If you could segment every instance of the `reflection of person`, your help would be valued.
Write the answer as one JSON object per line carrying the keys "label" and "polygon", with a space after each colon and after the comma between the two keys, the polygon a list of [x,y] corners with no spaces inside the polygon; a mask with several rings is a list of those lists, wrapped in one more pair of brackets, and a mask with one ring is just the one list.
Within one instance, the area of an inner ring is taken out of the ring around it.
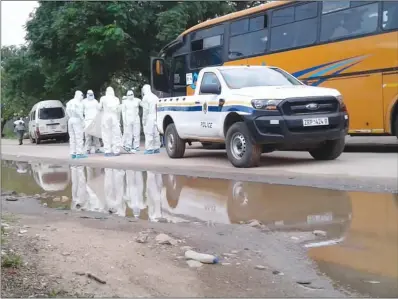
{"label": "reflection of person", "polygon": [[83,135],[84,121],[82,99],[83,101],[83,94],[81,91],[77,90],[73,99],[70,100],[66,105],[66,111],[69,118],[68,123],[68,131],[70,138],[70,153],[72,158],[83,158],[88,157],[83,154]]}
{"label": "reflection of person", "polygon": [[148,212],[149,220],[156,222],[162,217],[161,208],[161,197],[162,183],[162,179],[161,174],[154,173],[147,170],[146,199],[147,197]]}
{"label": "reflection of person", "polygon": [[145,154],[155,154],[160,152],[160,140],[159,133],[157,128],[156,119],[156,113],[157,113],[156,109],[157,103],[159,99],[156,95],[152,93],[150,85],[145,84],[142,89],[142,93],[143,97],[142,101],[143,111],[143,122],[145,138]]}
{"label": "reflection of person", "polygon": [[101,97],[99,106],[104,112],[102,119],[102,139],[104,144],[105,156],[119,156],[120,154],[121,141],[120,118],[120,101],[115,95],[114,91],[112,87],[107,87],[105,96]]}
{"label": "reflection of person", "polygon": [[106,203],[109,213],[115,214],[121,216],[125,216],[126,212],[126,205],[123,200],[124,182],[124,177],[125,173],[124,170],[114,169],[105,168],[105,180],[104,184]]}
{"label": "reflection of person", "polygon": [[126,170],[126,183],[125,200],[127,204],[132,210],[135,217],[138,218],[140,214],[140,211],[146,208],[146,206],[144,203],[143,193],[144,189],[143,173],[140,171]]}
{"label": "reflection of person", "polygon": [[23,174],[23,173],[27,173],[28,171],[28,163],[26,162],[16,162],[16,164],[17,172]]}
{"label": "reflection of person", "polygon": [[86,184],[87,191],[87,195],[89,204],[88,206],[88,210],[98,212],[105,212],[106,210],[106,206],[104,201],[95,193],[100,191],[94,185],[93,187],[91,182],[101,175],[100,169],[95,169],[90,167],[86,167],[87,175],[87,186]]}
{"label": "reflection of person", "polygon": [[72,202],[71,209],[74,210],[87,210],[88,206],[87,198],[86,179],[84,170],[84,166],[71,166],[71,170],[72,192]]}
{"label": "reflection of person", "polygon": [[[87,128],[94,119],[96,117],[98,110],[98,101],[95,99],[94,94],[92,90],[88,90],[87,93],[87,97],[83,100],[82,105],[83,103],[83,109],[85,124],[85,128]],[[87,154],[90,154],[92,149],[94,149],[95,153],[100,153],[100,145],[99,138],[86,134],[85,135],[85,149]]]}
{"label": "reflection of person", "polygon": [[[126,100],[123,101],[122,108],[123,124],[125,130],[123,136],[123,144],[126,151],[130,153],[134,153],[139,150],[140,142],[140,132],[141,130],[139,112],[139,108],[141,100],[139,98],[135,98],[132,90],[128,90]],[[132,141],[134,137],[134,142]]]}
{"label": "reflection of person", "polygon": [[19,143],[19,145],[22,145],[23,143],[23,137],[26,129],[25,126],[25,122],[24,122],[22,117],[20,117],[20,119],[14,122],[15,131],[16,131],[18,137]]}

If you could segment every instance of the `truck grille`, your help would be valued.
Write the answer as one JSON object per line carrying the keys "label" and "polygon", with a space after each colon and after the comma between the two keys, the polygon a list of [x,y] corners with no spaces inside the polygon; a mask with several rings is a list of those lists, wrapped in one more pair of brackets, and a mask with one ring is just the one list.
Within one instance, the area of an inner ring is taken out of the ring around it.
{"label": "truck grille", "polygon": [[[298,98],[291,98],[287,99],[282,103],[281,108],[284,115],[297,115],[314,114],[333,113],[338,111],[339,107],[339,102],[335,97],[331,96],[324,97],[320,97]],[[313,104],[310,106],[308,105]]]}

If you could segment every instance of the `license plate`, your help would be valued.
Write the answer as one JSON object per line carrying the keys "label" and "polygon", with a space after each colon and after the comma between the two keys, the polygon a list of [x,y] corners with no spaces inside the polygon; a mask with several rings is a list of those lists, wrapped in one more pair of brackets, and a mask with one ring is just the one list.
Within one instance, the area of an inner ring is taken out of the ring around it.
{"label": "license plate", "polygon": [[329,125],[329,121],[327,117],[323,118],[319,118],[303,119],[303,125],[304,127],[315,126],[322,126]]}

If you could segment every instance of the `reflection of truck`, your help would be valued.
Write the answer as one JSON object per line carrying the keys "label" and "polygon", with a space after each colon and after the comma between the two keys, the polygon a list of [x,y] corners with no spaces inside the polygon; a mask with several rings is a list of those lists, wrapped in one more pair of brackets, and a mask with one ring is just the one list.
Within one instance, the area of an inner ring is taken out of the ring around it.
{"label": "reflection of truck", "polygon": [[311,232],[316,229],[328,230],[328,237],[335,239],[340,238],[349,224],[351,211],[351,204],[348,192],[327,190],[318,188],[272,185],[249,182],[235,182],[226,180],[197,178],[169,175],[164,175],[163,180],[166,196],[162,197],[167,200],[167,204],[162,204],[163,208],[174,214],[184,214],[192,218],[203,221],[211,221],[225,223],[236,223],[245,222],[253,219],[257,219],[271,229],[288,231],[295,230]]}
{"label": "reflection of truck", "polygon": [[50,192],[60,191],[65,190],[70,182],[70,170],[68,165],[40,164],[42,163],[32,163],[31,168],[32,166],[33,175],[34,179],[39,186],[44,190]]}
{"label": "reflection of truck", "polygon": [[[159,100],[157,117],[159,131],[164,134],[167,153],[172,158],[180,158],[184,156],[186,142],[194,141],[220,143],[225,143],[228,158],[235,167],[248,167],[257,166],[262,152],[268,152],[278,149],[306,149],[316,160],[330,160],[338,158],[344,149],[346,135],[348,128],[348,115],[340,93],[335,89],[307,86],[288,73],[278,68],[261,66],[206,67],[199,72],[194,96],[163,98]],[[154,60],[152,68],[159,69],[163,60]]]}

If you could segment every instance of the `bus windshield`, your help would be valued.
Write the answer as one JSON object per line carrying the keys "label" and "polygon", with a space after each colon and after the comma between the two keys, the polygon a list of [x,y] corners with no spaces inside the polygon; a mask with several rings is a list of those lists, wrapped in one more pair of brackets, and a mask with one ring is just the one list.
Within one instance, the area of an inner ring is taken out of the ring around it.
{"label": "bus windshield", "polygon": [[287,86],[302,85],[302,83],[298,80],[292,76],[276,68],[269,68],[265,67],[263,68],[234,68],[222,70],[220,71],[225,81],[229,88],[234,89],[238,89],[247,87],[270,86]]}

